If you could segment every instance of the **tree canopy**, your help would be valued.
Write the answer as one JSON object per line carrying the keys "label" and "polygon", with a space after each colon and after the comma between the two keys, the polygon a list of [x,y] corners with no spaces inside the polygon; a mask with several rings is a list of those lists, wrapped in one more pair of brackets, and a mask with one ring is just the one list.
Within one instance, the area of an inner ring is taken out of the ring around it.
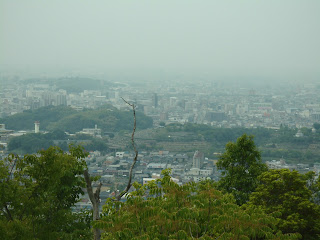
{"label": "tree canopy", "polygon": [[[80,131],[84,128],[94,128],[96,124],[104,131],[115,132],[122,130],[131,130],[132,126],[131,117],[131,113],[128,111],[121,111],[109,105],[105,105],[97,109],[87,109],[78,112],[70,107],[64,106],[50,106],[44,107],[34,110],[29,110],[1,119],[0,122],[6,124],[6,129],[19,130],[30,130],[34,128],[34,121],[40,121],[40,128],[48,131],[61,130],[73,133]],[[151,127],[153,123],[152,118],[146,116],[142,113],[138,112],[137,115],[138,122],[137,123],[137,128],[143,129]]]}
{"label": "tree canopy", "polygon": [[245,134],[237,139],[236,143],[231,142],[227,143],[226,147],[226,151],[221,155],[217,163],[218,169],[222,170],[222,176],[219,182],[219,187],[229,193],[233,194],[238,204],[242,204],[248,201],[250,195],[255,189],[258,183],[257,178],[261,173],[267,170],[267,166],[261,161],[261,157],[260,153],[256,147],[253,140],[253,136],[248,136]]}
{"label": "tree canopy", "polygon": [[49,140],[44,134],[29,133],[31,134],[26,134],[24,135],[11,138],[8,144],[8,150],[11,152],[16,151],[14,152],[26,153],[30,153],[28,154],[35,153],[42,149],[46,149],[55,144],[53,142],[50,138]]}
{"label": "tree canopy", "polygon": [[7,159],[0,161],[0,226],[0,233],[1,239],[57,239],[61,238],[65,239],[72,238],[81,239],[81,236],[86,236],[90,232],[88,223],[85,216],[80,214],[72,214],[71,208],[79,199],[81,194],[83,194],[84,181],[82,175],[83,171],[86,166],[83,158],[85,155],[81,147],[71,147],[69,154],[56,147],[51,147],[46,150],[41,150],[38,155],[26,155],[22,158],[11,154]]}
{"label": "tree canopy", "polygon": [[263,173],[259,177],[259,184],[255,192],[251,193],[249,204],[261,207],[267,214],[279,212],[277,227],[278,226],[284,233],[293,232],[298,232],[303,235],[303,239],[320,239],[320,206],[313,202],[315,196],[312,194],[312,190],[308,188],[308,180],[310,180],[310,176],[301,174],[295,170],[291,171],[287,169],[273,169]]}
{"label": "tree canopy", "polygon": [[180,186],[172,181],[169,170],[163,171],[163,178],[153,181],[143,186],[137,183],[133,184],[136,190],[127,195],[127,202],[117,202],[110,199],[103,208],[103,218],[95,223],[95,227],[101,227],[104,231],[102,239],[209,239],[297,239],[299,235],[291,234],[283,234],[276,229],[274,216],[267,215],[258,208],[253,207],[243,208],[239,207],[231,194],[225,194],[215,189],[214,184],[210,181],[202,182],[198,184],[192,183]]}
{"label": "tree canopy", "polygon": [[74,136],[67,136],[64,131],[59,130],[55,130],[55,131],[43,134],[44,133],[29,133],[24,135],[11,138],[8,144],[8,151],[12,153],[12,152],[22,154],[31,154],[35,153],[40,150],[49,148],[51,146],[58,145],[62,150],[67,151],[68,149],[68,143],[73,143],[78,145],[82,145],[86,151],[95,151],[95,150],[107,152],[108,151],[107,140],[105,139],[96,138],[90,135],[84,134],[78,134]]}
{"label": "tree canopy", "polygon": [[[144,185],[133,183],[134,191],[126,194],[126,201],[117,201],[121,198],[108,199],[103,208],[100,220],[94,221],[93,226],[103,230],[102,239],[245,239],[304,239],[311,240],[320,238],[320,180],[315,178],[315,173],[302,174],[285,169],[277,170],[269,170],[261,161],[261,156],[251,136],[244,134],[234,142],[229,142],[226,146],[226,151],[221,156],[217,164],[222,173],[221,181],[215,182],[209,180],[198,183],[191,182],[180,186],[171,180],[171,170],[164,170],[161,178]],[[87,155],[82,147],[70,147],[69,152],[63,152],[59,147],[50,147],[35,154],[22,157],[11,155],[0,162],[0,233],[1,239],[29,240],[34,239],[92,239],[90,213],[78,212],[73,214],[72,207],[79,199],[85,184],[83,175],[87,169],[84,159]],[[50,135],[65,138],[64,132],[56,131]],[[95,193],[95,197],[99,202],[99,194]]]}

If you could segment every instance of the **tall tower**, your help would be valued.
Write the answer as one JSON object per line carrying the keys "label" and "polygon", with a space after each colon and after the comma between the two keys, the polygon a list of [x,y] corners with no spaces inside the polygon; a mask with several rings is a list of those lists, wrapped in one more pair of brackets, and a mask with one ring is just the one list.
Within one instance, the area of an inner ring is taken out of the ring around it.
{"label": "tall tower", "polygon": [[199,170],[202,166],[204,161],[204,154],[202,152],[196,151],[195,152],[193,158],[193,168],[199,168]]}
{"label": "tall tower", "polygon": [[39,121],[35,121],[34,125],[35,123],[35,133],[39,133],[40,126],[40,122]]}
{"label": "tall tower", "polygon": [[159,107],[158,106],[158,98],[157,93],[154,93],[152,96],[152,103],[155,108]]}

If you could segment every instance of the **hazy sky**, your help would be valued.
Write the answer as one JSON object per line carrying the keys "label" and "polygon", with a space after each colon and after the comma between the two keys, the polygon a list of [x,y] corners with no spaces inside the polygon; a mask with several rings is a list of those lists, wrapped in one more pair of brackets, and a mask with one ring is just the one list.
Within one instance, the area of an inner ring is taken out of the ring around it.
{"label": "hazy sky", "polygon": [[86,68],[94,66],[109,69],[116,69],[125,71],[129,69],[161,69],[175,71],[205,72],[215,74],[278,76],[316,76],[320,78],[320,0],[233,0],[193,0],[129,0],[54,0],[50,1],[38,0],[0,0],[0,65],[20,65],[62,67],[61,66]]}

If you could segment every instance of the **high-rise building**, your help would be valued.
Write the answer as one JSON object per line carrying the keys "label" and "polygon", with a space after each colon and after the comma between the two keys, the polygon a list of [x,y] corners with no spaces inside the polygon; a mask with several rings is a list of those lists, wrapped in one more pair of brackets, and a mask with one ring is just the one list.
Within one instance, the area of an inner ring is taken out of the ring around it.
{"label": "high-rise building", "polygon": [[158,98],[157,93],[154,93],[152,97],[152,103],[155,108],[159,107],[158,106]]}
{"label": "high-rise building", "polygon": [[204,153],[198,151],[198,150],[194,153],[193,160],[193,168],[199,168],[199,169],[203,166],[204,158]]}
{"label": "high-rise building", "polygon": [[170,107],[172,107],[176,106],[177,101],[177,97],[170,97],[169,100],[170,100],[169,104],[170,102]]}
{"label": "high-rise building", "polygon": [[56,106],[63,105],[67,105],[67,100],[66,95],[62,94],[58,94],[56,97]]}
{"label": "high-rise building", "polygon": [[168,112],[164,112],[160,113],[160,121],[164,121],[168,120]]}
{"label": "high-rise building", "polygon": [[206,120],[211,122],[212,121],[216,121],[220,122],[227,119],[227,117],[225,113],[221,111],[222,112],[212,111],[208,111],[205,116]]}

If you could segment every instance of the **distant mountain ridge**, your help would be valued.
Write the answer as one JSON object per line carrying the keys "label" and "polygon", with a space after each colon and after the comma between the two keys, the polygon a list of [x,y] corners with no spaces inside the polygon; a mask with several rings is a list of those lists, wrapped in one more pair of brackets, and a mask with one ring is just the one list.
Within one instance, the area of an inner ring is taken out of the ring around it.
{"label": "distant mountain ridge", "polygon": [[79,93],[84,91],[85,90],[101,90],[102,88],[106,88],[115,87],[121,85],[120,83],[116,83],[106,80],[102,80],[90,78],[80,77],[63,77],[59,78],[53,78],[45,79],[33,78],[27,79],[23,81],[25,83],[48,84],[51,86],[55,85],[57,89],[63,89],[67,91],[69,93]]}

